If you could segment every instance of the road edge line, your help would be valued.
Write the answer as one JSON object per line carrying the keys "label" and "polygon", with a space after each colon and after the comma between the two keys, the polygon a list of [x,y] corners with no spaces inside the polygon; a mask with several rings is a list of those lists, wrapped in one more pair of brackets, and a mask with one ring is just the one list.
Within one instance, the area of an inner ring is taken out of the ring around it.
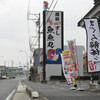
{"label": "road edge line", "polygon": [[13,96],[16,91],[16,89],[14,89],[6,98],[5,100],[10,100],[12,96]]}

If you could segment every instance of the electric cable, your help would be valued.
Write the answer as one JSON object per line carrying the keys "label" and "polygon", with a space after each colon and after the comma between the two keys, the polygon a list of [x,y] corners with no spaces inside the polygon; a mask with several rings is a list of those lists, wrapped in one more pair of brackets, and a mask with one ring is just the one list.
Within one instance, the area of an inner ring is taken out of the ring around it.
{"label": "electric cable", "polygon": [[31,51],[31,46],[30,45],[31,45],[30,41],[30,37],[29,33],[30,35],[29,26],[28,16],[29,18],[29,12],[30,0],[28,2],[27,15],[27,21],[28,33],[29,42],[29,47]]}
{"label": "electric cable", "polygon": [[55,0],[52,0],[51,4],[49,8],[50,9],[54,1]]}
{"label": "electric cable", "polygon": [[29,11],[30,1],[30,0],[28,2],[28,6],[27,13]]}
{"label": "electric cable", "polygon": [[34,45],[34,46],[38,46],[36,45],[38,41],[38,39],[37,39]]}
{"label": "electric cable", "polygon": [[[49,8],[50,9],[54,1],[55,0],[52,0],[51,4]],[[32,44],[35,40],[35,37],[34,39],[32,42]],[[38,34],[36,34],[36,36],[35,36],[36,38]],[[40,25],[40,29],[41,27],[42,25]],[[43,22],[41,23],[43,24]]]}
{"label": "electric cable", "polygon": [[[28,22],[29,18],[29,14],[31,14],[29,12],[30,0],[29,0],[28,4],[27,15],[27,21],[28,31],[29,43],[29,47],[31,51],[32,49],[32,45],[35,40],[35,39],[34,37],[34,41],[33,39],[31,43],[30,38],[29,25],[29,20]],[[36,35],[35,37],[37,37],[37,33]],[[35,23],[33,20],[32,21]],[[35,31],[37,32],[37,30]]]}
{"label": "electric cable", "polygon": [[[50,9],[53,4],[54,0],[52,0],[52,2],[51,3],[48,11],[51,10]],[[40,26],[40,29],[42,27],[43,23],[43,21]],[[46,17],[48,14],[48,13],[47,11]]]}
{"label": "electric cable", "polygon": [[[54,9],[56,6],[58,2],[58,0],[57,0],[49,16],[48,19],[50,18],[54,10]],[[40,27],[41,28],[43,24],[43,21]],[[47,24],[47,21],[49,20],[47,20],[45,24]],[[46,15],[47,17],[48,12]],[[43,31],[43,30],[42,29],[42,31]]]}
{"label": "electric cable", "polygon": [[[32,43],[30,43],[31,42],[29,38],[29,43],[30,49],[33,49],[31,48],[32,44],[34,46],[36,46],[36,45],[38,41],[38,38],[37,41],[36,38],[35,37],[37,37],[38,34],[36,34],[36,35],[33,40],[32,39]],[[58,0],[57,0],[50,14],[48,18],[50,18],[52,14],[52,13],[54,10],[54,9],[56,6],[58,2]],[[28,4],[27,17],[29,17],[29,12],[30,0],[29,0]],[[52,0],[52,2],[51,2],[48,12],[53,4],[54,0]],[[29,21],[28,23],[28,33],[29,31]],[[42,27],[43,23],[42,21],[42,25],[41,23],[40,28]],[[33,42],[36,40],[36,42],[35,43],[34,45]],[[48,14],[47,12],[46,17]],[[44,24],[47,24],[47,20],[46,23]],[[29,32],[28,35],[29,37]],[[37,27],[35,28],[37,29]],[[35,31],[37,32],[37,30]]]}
{"label": "electric cable", "polygon": [[[50,18],[54,10],[54,9],[56,6],[58,2],[58,0],[57,0],[49,16],[48,19]],[[47,21],[49,20],[47,20],[45,24],[47,24]]]}

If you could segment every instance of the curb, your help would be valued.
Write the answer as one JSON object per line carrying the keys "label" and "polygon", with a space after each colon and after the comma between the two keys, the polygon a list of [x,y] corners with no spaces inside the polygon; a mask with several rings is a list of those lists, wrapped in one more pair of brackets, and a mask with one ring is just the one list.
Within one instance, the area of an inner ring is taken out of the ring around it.
{"label": "curb", "polygon": [[26,84],[25,84],[23,80],[21,81],[20,81],[16,90],[16,92],[12,100],[21,100],[23,98],[25,100],[34,100],[32,99],[37,100],[48,100],[48,98],[44,96],[43,96],[40,94],[35,90],[31,88]]}
{"label": "curb", "polygon": [[26,87],[26,91],[30,96],[33,100],[33,98],[38,98],[39,97],[39,93],[31,88],[27,86]]}
{"label": "curb", "polygon": [[33,100],[33,98],[38,98],[39,97],[39,93],[35,90],[31,88],[24,83],[24,80],[22,80],[21,83],[24,87],[26,91],[30,96]]}

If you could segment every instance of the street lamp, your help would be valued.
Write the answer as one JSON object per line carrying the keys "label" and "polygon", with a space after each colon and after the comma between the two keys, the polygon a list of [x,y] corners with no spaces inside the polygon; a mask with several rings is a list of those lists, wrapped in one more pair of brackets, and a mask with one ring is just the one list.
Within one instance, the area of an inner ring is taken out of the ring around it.
{"label": "street lamp", "polygon": [[26,62],[27,68],[29,71],[28,60],[28,55],[26,51],[21,51],[20,49],[20,52],[22,52],[26,54]]}

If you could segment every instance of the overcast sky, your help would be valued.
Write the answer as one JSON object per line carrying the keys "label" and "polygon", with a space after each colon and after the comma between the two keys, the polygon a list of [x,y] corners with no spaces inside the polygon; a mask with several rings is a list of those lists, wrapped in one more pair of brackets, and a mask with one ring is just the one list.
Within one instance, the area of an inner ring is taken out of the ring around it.
{"label": "overcast sky", "polygon": [[[29,36],[35,36],[36,32],[35,25],[32,21],[28,21],[29,23],[29,34],[28,31],[27,18],[27,14],[28,4],[29,0],[0,0],[0,65],[4,64],[4,61],[6,61],[6,65],[9,66],[11,65],[11,61],[13,58],[14,64],[14,66],[19,64],[20,61],[22,65],[24,65],[26,61],[26,56],[24,52],[19,52],[20,50],[25,51],[27,52],[30,57],[29,44],[28,45]],[[69,40],[76,39],[76,41],[77,45],[81,45],[85,46],[86,38],[86,34],[85,29],[84,29],[77,27],[77,24],[80,19],[94,6],[93,4],[93,0],[58,0],[58,2],[54,10],[63,11],[64,11],[64,43],[66,46],[67,42],[65,41]],[[36,14],[41,13],[41,22],[42,24],[42,20],[43,2],[44,0],[30,0],[29,7],[30,12]],[[52,11],[52,9],[56,1],[57,0],[54,0],[54,2],[51,8]],[[49,6],[52,0],[45,0],[49,2]],[[35,19],[35,16],[34,17]]]}

